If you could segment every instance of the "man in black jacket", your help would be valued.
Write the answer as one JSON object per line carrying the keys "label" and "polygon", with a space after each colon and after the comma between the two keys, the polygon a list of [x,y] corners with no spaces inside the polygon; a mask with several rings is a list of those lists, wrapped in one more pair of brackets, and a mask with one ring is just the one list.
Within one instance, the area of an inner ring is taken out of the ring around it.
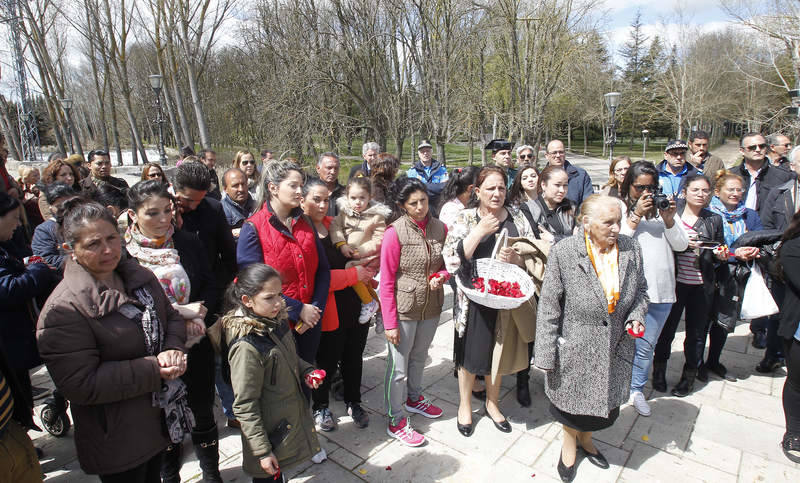
{"label": "man in black jacket", "polygon": [[760,133],[752,132],[743,135],[740,140],[740,152],[744,158],[741,164],[732,167],[730,171],[742,177],[744,181],[744,197],[746,207],[756,210],[763,219],[765,215],[764,209],[769,192],[774,188],[788,181],[794,177],[790,171],[781,167],[771,166],[766,156],[768,147],[766,139]]}
{"label": "man in black jacket", "polygon": [[176,169],[174,185],[176,196],[183,221],[182,229],[195,233],[203,243],[213,272],[217,275],[219,283],[225,286],[232,280],[236,271],[236,249],[234,240],[223,209],[219,201],[206,196],[210,186],[209,172],[204,164],[196,162],[184,162]]}
{"label": "man in black jacket", "polygon": [[766,203],[762,210],[762,223],[765,229],[774,229],[785,231],[794,214],[800,207],[800,196],[798,193],[798,185],[800,185],[800,146],[795,148],[787,155],[788,165],[794,175],[791,179],[779,185],[771,190],[766,199]]}

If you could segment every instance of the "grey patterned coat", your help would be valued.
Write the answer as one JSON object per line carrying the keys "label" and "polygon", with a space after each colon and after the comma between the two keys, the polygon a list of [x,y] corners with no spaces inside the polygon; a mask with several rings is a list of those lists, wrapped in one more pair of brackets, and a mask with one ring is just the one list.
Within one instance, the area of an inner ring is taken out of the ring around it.
{"label": "grey patterned coat", "polygon": [[535,349],[535,365],[547,371],[545,387],[546,394],[553,404],[563,411],[573,414],[605,417],[628,399],[635,345],[634,341],[626,332],[625,323],[636,320],[644,324],[648,304],[647,289],[640,246],[634,239],[621,234],[618,239],[620,286],[620,298],[613,314],[608,314],[604,292],[587,253],[583,231],[579,230],[574,236],[566,238],[552,247],[545,272],[538,310]]}

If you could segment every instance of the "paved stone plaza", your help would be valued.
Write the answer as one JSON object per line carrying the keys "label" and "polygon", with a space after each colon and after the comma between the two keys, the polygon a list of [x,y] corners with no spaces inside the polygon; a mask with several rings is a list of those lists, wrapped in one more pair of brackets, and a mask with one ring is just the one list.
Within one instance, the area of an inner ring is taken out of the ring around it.
{"label": "paved stone plaza", "polygon": [[[427,420],[417,414],[412,417],[413,426],[428,437],[428,443],[420,448],[408,448],[386,435],[382,395],[387,343],[382,335],[371,334],[364,357],[363,404],[371,418],[370,426],[362,430],[355,427],[341,402],[334,402],[332,410],[339,423],[338,430],[320,435],[330,459],[319,465],[305,464],[287,471],[293,482],[408,481],[501,482],[559,481],[556,467],[561,441],[560,426],[552,422],[543,390],[543,373],[534,369],[531,376],[532,408],[520,408],[514,397],[514,377],[507,377],[503,385],[501,408],[514,427],[511,434],[500,433],[480,411],[478,401],[473,399],[476,427],[473,437],[464,439],[456,430],[457,382],[453,375],[452,353],[453,331],[450,289],[438,332],[431,348],[425,375],[426,395],[445,410],[442,419]],[[785,459],[779,445],[785,427],[780,396],[786,374],[782,368],[773,376],[760,375],[753,370],[764,352],[751,347],[748,325],[742,323],[729,338],[721,360],[739,380],[732,383],[713,378],[706,384],[698,382],[694,393],[683,399],[658,394],[655,399],[648,384],[647,390],[653,413],[648,419],[640,416],[627,404],[613,427],[596,434],[597,445],[613,465],[606,471],[580,460],[576,481],[654,481],[765,482],[800,481],[800,467]],[[55,438],[46,433],[28,433],[47,454],[42,463],[48,482],[98,481],[82,473],[75,456],[72,430],[65,438]],[[241,442],[238,431],[226,428],[218,406],[222,474],[226,481],[249,482],[241,470]],[[598,185],[607,179],[607,161],[577,156],[568,157],[587,169]],[[670,388],[678,381],[682,363],[683,327],[674,341],[668,376]],[[200,481],[199,468],[187,440],[187,454],[182,473],[184,481]],[[730,163],[738,150],[729,142],[715,151]],[[34,384],[53,386],[43,367],[34,376]]]}
{"label": "paved stone plaza", "polygon": [[[425,395],[445,411],[439,420],[429,420],[414,414],[412,424],[430,440],[421,448],[407,448],[387,435],[383,409],[383,376],[387,352],[385,338],[371,332],[364,358],[363,404],[371,419],[368,429],[356,429],[340,401],[331,406],[340,426],[334,431],[320,435],[330,459],[320,465],[304,464],[287,472],[294,482],[428,481],[483,482],[559,481],[556,466],[561,443],[561,426],[552,422],[543,390],[543,372],[534,369],[531,376],[532,407],[520,408],[514,397],[514,377],[504,378],[501,407],[513,426],[512,434],[498,432],[473,398],[476,427],[473,437],[463,438],[455,427],[458,392],[452,361],[453,326],[450,295],[430,352],[425,374]],[[649,418],[640,417],[631,406],[625,405],[615,426],[596,434],[596,442],[613,466],[604,471],[580,459],[576,481],[656,481],[763,482],[800,481],[800,466],[787,461],[778,445],[785,429],[780,396],[785,377],[783,369],[773,376],[764,376],[753,371],[764,352],[751,347],[748,325],[742,323],[728,340],[721,360],[739,380],[735,384],[712,378],[707,384],[697,383],[695,392],[687,398],[667,397],[647,389],[653,413]],[[42,447],[47,455],[42,463],[48,482],[98,481],[82,473],[75,456],[72,429],[66,437],[55,438],[46,433],[29,432],[36,445]],[[217,407],[221,438],[220,445],[222,474],[226,481],[250,482],[241,469],[241,441],[238,431],[224,427],[225,418]],[[678,381],[682,363],[683,327],[674,341],[668,376],[670,387]],[[183,481],[200,481],[199,468],[188,441],[184,444],[188,454],[182,471]],[[44,367],[35,374],[34,385],[52,385]]]}

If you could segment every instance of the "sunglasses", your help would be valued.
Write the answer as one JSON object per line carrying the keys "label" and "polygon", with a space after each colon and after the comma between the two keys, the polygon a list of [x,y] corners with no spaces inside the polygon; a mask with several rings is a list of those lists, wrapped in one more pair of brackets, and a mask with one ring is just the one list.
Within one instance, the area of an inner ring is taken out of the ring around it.
{"label": "sunglasses", "polygon": [[651,192],[655,192],[659,186],[655,185],[641,185],[635,184],[631,186],[639,192],[647,190]]}
{"label": "sunglasses", "polygon": [[533,154],[523,154],[519,155],[520,160],[521,159],[533,159]]}
{"label": "sunglasses", "polygon": [[746,146],[746,149],[751,152],[758,150],[764,150],[768,147],[766,143],[761,143],[761,144]]}
{"label": "sunglasses", "polygon": [[240,162],[242,163],[240,164],[245,165],[255,165],[255,161],[245,160]]}

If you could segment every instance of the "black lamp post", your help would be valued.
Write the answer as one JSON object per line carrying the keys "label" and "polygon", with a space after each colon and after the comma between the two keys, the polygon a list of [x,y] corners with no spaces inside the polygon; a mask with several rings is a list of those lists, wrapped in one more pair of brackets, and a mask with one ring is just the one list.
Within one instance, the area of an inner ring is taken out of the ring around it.
{"label": "black lamp post", "polygon": [[74,154],[73,141],[71,133],[71,121],[70,112],[73,105],[73,100],[70,98],[62,98],[61,101],[62,108],[64,109],[66,118],[66,122],[67,146],[69,150],[69,154]]}
{"label": "black lamp post", "polygon": [[163,111],[160,97],[160,93],[162,88],[163,76],[159,74],[149,75],[149,81],[154,92],[158,111],[157,119],[154,121],[158,124],[159,146],[159,151],[160,163],[162,166],[166,165],[167,161],[164,145],[164,139],[163,126],[165,121],[163,115]]}
{"label": "black lamp post", "polygon": [[620,92],[611,92],[604,95],[606,104],[611,113],[610,134],[609,142],[610,146],[609,160],[613,159],[614,147],[616,140],[615,112],[619,104]]}

